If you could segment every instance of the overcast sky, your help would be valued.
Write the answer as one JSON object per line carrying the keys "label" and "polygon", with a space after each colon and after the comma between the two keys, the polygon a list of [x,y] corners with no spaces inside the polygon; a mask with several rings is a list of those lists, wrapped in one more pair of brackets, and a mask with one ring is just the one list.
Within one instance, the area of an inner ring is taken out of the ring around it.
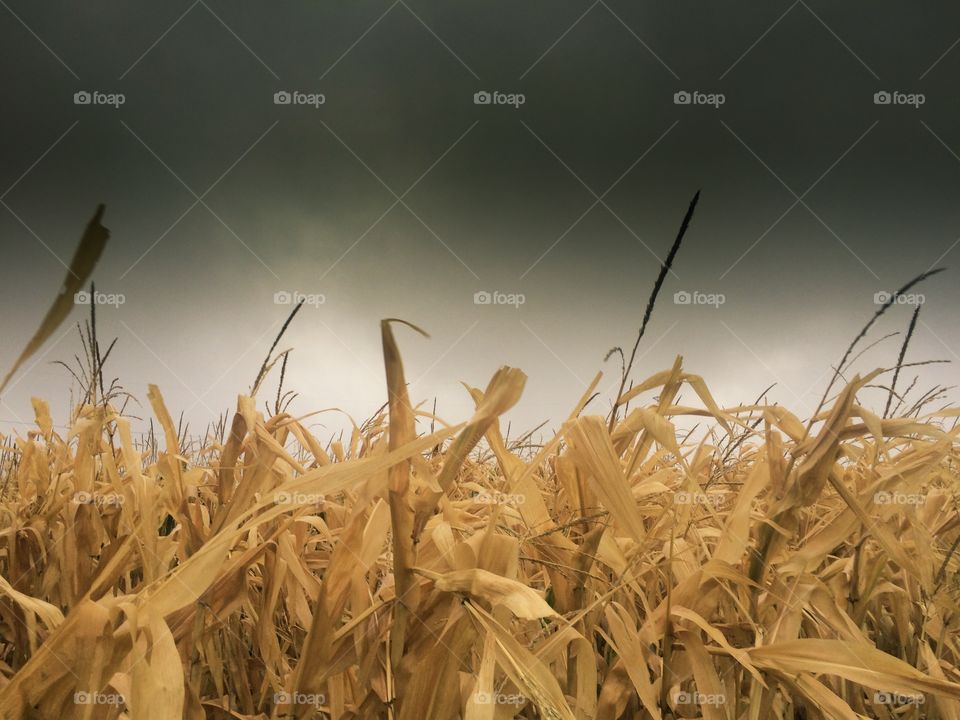
{"label": "overcast sky", "polygon": [[[627,2],[619,0],[275,2],[2,2],[0,9],[4,111],[0,116],[2,366],[9,367],[39,322],[60,282],[83,227],[100,201],[113,236],[93,277],[101,291],[123,296],[124,304],[100,309],[100,337],[119,340],[106,370],[144,401],[147,383],[160,385],[172,410],[200,427],[246,391],[290,306],[274,302],[286,293],[312,296],[280,345],[293,348],[286,385],[300,392],[296,413],[336,406],[362,420],[385,400],[378,320],[397,316],[425,328],[432,339],[397,330],[415,400],[438,400],[438,412],[450,421],[465,419],[471,405],[459,382],[482,386],[502,363],[521,367],[530,377],[523,401],[509,417],[522,426],[563,419],[598,369],[607,370],[596,412],[606,412],[619,366],[602,360],[610,346],[632,344],[649,291],[693,192],[702,188],[701,203],[640,351],[636,379],[667,367],[682,353],[687,370],[703,375],[722,403],[749,402],[773,382],[772,399],[809,414],[843,349],[876,308],[874,297],[937,265],[952,268],[918,289],[925,302],[908,360],[958,359],[960,191],[960,5],[943,2]],[[30,396],[48,398],[63,420],[70,377],[54,360],[68,360],[80,349],[76,332],[65,326],[1,399],[4,431],[31,417]],[[895,337],[860,358],[861,370],[894,364],[900,340]],[[955,383],[955,364],[927,367],[916,387]],[[907,327],[911,305],[889,312],[870,339]],[[477,291],[523,297],[521,304],[475,304]],[[286,92],[295,101],[277,105],[274,94]]]}

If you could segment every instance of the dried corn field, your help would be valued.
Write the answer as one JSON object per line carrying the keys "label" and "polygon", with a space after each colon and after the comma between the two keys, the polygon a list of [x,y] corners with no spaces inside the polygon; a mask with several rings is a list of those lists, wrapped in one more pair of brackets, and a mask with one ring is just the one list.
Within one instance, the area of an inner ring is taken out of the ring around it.
{"label": "dried corn field", "polygon": [[[857,401],[878,373],[854,376],[806,423],[778,404],[719,408],[702,377],[686,372],[681,362],[625,389],[606,418],[591,411],[599,374],[554,437],[507,439],[499,418],[520,401],[526,377],[519,369],[501,368],[483,389],[468,387],[477,410],[468,420],[452,425],[409,398],[394,321],[381,324],[387,399],[384,409],[340,442],[326,442],[281,408],[267,418],[251,395],[240,395],[232,422],[198,446],[185,443],[157,386],[147,395],[161,439],[143,446],[109,391],[77,406],[70,431],[58,432],[45,402],[35,399],[36,430],[6,440],[0,462],[0,715],[5,718],[212,718],[573,719],[960,718],[958,570],[958,411],[905,407],[898,417],[872,412]],[[695,435],[677,431],[691,417],[707,429]]]}
{"label": "dried corn field", "polygon": [[[67,437],[56,433],[43,402],[35,403],[37,429],[8,446],[3,465],[2,612],[3,685],[0,700],[4,717],[169,718],[233,717],[578,718],[957,717],[960,710],[956,592],[958,444],[952,414],[884,420],[856,404],[861,377],[844,387],[809,437],[801,421],[779,406],[718,409],[701,379],[676,365],[629,390],[635,406],[610,431],[602,418],[581,413],[586,394],[558,435],[536,448],[504,441],[497,418],[520,399],[525,377],[516,368],[499,370],[484,390],[471,389],[477,412],[466,424],[448,425],[411,406],[390,323],[383,323],[383,340],[390,401],[387,410],[326,451],[298,419],[282,413],[266,419],[242,396],[226,440],[186,457],[158,388],[149,397],[166,442],[154,457],[133,444],[128,421],[107,405],[85,406]],[[706,415],[717,429],[697,445],[678,445],[672,417]],[[677,407],[673,400],[685,385],[696,391],[701,407]],[[418,435],[416,415],[440,428]]]}

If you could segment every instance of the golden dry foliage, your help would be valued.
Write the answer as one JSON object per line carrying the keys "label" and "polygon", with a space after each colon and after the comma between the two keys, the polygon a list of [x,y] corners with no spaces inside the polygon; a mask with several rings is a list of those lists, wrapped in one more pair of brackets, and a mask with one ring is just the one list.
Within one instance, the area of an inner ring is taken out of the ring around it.
{"label": "golden dry foliage", "polygon": [[[326,448],[295,416],[262,417],[251,398],[242,396],[225,442],[185,455],[159,388],[150,387],[150,405],[165,434],[162,449],[135,446],[127,420],[103,404],[81,408],[68,436],[57,434],[45,403],[35,400],[37,430],[16,438],[0,464],[0,717],[51,719],[393,718],[399,720],[595,719],[960,718],[960,609],[957,605],[958,471],[957,412],[883,420],[857,404],[857,394],[869,379],[854,378],[808,431],[800,420],[778,405],[719,409],[701,377],[684,373],[681,362],[635,386],[619,403],[634,405],[611,430],[603,418],[582,414],[599,376],[553,439],[506,441],[498,418],[519,401],[526,377],[517,369],[501,368],[484,390],[468,388],[477,407],[473,418],[453,427],[410,404],[393,321],[384,321],[382,331],[389,403],[386,411]],[[716,429],[696,443],[677,441],[676,416],[705,416]],[[698,396],[700,408],[674,404],[684,386]],[[418,431],[418,420],[440,429]]]}
{"label": "golden dry foliage", "polygon": [[39,327],[24,349],[14,365],[0,383],[0,393],[6,387],[15,373],[49,338],[74,308],[74,298],[94,269],[109,239],[109,230],[101,224],[106,207],[100,204],[88,224],[73,257],[63,284]]}

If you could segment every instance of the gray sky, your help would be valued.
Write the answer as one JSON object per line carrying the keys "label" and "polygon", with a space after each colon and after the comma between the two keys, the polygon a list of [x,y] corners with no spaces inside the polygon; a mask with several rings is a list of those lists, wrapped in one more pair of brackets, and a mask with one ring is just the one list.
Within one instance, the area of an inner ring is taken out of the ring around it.
{"label": "gray sky", "polygon": [[[519,366],[530,376],[525,397],[510,417],[523,427],[564,418],[613,345],[631,346],[650,288],[692,194],[702,188],[701,203],[641,349],[636,379],[665,368],[681,353],[688,370],[703,375],[722,403],[748,402],[773,382],[771,397],[806,415],[848,342],[876,309],[873,297],[936,265],[956,266],[960,233],[960,95],[960,5],[942,2],[757,3],[485,2],[230,3],[218,0],[76,4],[6,0],[0,8],[0,41],[4,47],[0,229],[4,338],[0,361],[8,368],[41,319],[86,221],[101,201],[113,236],[94,277],[100,291],[123,294],[124,305],[100,310],[101,336],[120,338],[107,370],[143,399],[148,382],[160,384],[172,409],[200,427],[247,389],[289,308],[273,301],[278,291],[323,296],[324,302],[303,309],[280,347],[294,347],[286,385],[300,392],[295,412],[337,406],[363,419],[384,401],[378,320],[398,316],[422,326],[433,338],[397,331],[414,399],[438,399],[440,415],[460,421],[471,407],[459,381],[482,386],[501,363]],[[2,398],[3,429],[30,418],[30,395],[47,397],[63,416],[70,376],[50,361],[71,359],[80,343],[66,327]],[[920,287],[925,304],[908,360],[959,359],[956,270]],[[899,337],[862,357],[862,370],[895,362]],[[927,367],[917,387],[955,383],[953,364]],[[906,328],[912,307],[893,309],[870,337]],[[477,291],[524,295],[522,306],[474,304]],[[74,103],[78,91],[124,94],[121,106]],[[479,91],[523,94],[522,106],[474,103]],[[279,91],[324,95],[320,106],[274,104]],[[720,306],[674,303],[682,291],[724,297]],[[682,91],[723,96],[721,105],[675,103]],[[606,412],[618,368],[611,362],[595,410]],[[880,91],[898,93],[890,104],[875,104]]]}

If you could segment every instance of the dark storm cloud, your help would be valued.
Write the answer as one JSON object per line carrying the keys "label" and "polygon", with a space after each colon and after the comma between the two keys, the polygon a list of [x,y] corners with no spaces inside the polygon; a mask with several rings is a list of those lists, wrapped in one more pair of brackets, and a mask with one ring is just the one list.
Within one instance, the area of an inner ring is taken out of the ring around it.
{"label": "dark storm cloud", "polygon": [[[482,384],[500,362],[518,364],[532,375],[522,419],[562,418],[611,345],[630,343],[651,282],[693,191],[703,189],[701,206],[655,317],[642,369],[657,371],[679,353],[732,403],[778,380],[782,400],[794,406],[816,395],[822,375],[874,308],[873,295],[937,264],[951,264],[960,223],[960,135],[957,131],[960,9],[950,4],[866,3],[530,2],[228,3],[12,3],[0,12],[4,90],[2,187],[3,297],[8,312],[3,358],[12,360],[62,276],[79,231],[97,202],[106,202],[113,240],[97,274],[98,285],[128,297],[123,307],[102,313],[104,329],[120,337],[114,367],[135,391],[154,380],[198,420],[226,405],[248,382],[287,309],[272,302],[275,292],[322,294],[325,302],[302,313],[286,341],[299,348],[290,378],[305,394],[300,410],[337,404],[361,415],[377,406],[382,392],[375,322],[383,316],[403,316],[432,330],[430,343],[409,342],[408,359],[421,398],[440,394],[452,413],[467,409],[455,380]],[[955,274],[931,280],[916,342],[917,355],[955,358],[960,341],[951,311],[957,300]],[[69,335],[5,399],[4,413],[24,414],[29,394],[63,396],[67,378],[46,361],[71,356],[76,341]],[[474,305],[477,290],[525,295],[520,308]],[[120,108],[74,104],[75,91],[125,94]],[[278,90],[324,94],[320,107],[273,104]],[[724,295],[720,307],[673,304],[676,291]],[[874,104],[880,91],[923,94],[922,106]],[[524,95],[521,106],[474,104],[478,91]],[[720,106],[675,104],[675,93],[723,94]],[[889,363],[896,350],[888,344],[863,360],[869,365]],[[934,367],[929,382],[949,382],[953,371]],[[902,327],[908,309],[899,309],[887,330]]]}

